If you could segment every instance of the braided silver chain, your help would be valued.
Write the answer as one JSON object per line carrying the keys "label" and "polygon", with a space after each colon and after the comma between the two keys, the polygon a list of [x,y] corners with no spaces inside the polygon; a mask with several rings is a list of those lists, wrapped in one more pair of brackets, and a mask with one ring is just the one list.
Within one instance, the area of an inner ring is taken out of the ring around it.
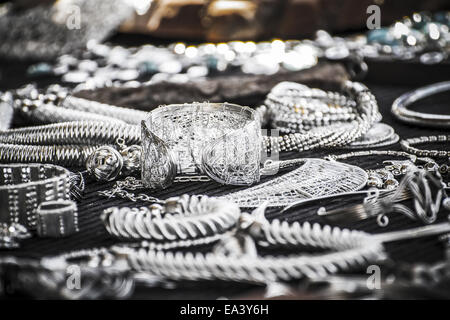
{"label": "braided silver chain", "polygon": [[56,145],[47,145],[43,146],[35,145],[26,145],[6,144],[0,143],[0,162],[11,163],[48,163],[71,167],[72,166],[76,166],[80,167],[85,165],[88,158],[97,148],[97,146],[66,145],[62,146]]}
{"label": "braided silver chain", "polygon": [[293,255],[285,257],[268,256],[264,257],[247,255],[237,257],[214,253],[168,252],[145,248],[116,248],[117,252],[126,255],[129,265],[135,270],[149,272],[156,275],[178,280],[183,279],[195,280],[206,279],[217,279],[239,281],[250,281],[266,283],[270,281],[299,279],[305,277],[313,278],[322,277],[340,270],[347,270],[384,257],[382,244],[372,240],[370,236],[365,233],[315,225],[295,223],[291,225],[274,222],[265,230],[265,234],[271,234],[271,241],[279,245],[288,244],[292,245],[299,244],[316,247],[334,249],[340,251],[317,255]]}

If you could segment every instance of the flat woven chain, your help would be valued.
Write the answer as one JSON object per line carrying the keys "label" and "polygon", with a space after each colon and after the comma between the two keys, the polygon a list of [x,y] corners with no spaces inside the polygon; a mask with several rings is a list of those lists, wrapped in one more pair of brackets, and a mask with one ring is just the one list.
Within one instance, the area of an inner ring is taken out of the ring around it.
{"label": "flat woven chain", "polygon": [[140,143],[141,138],[140,133],[140,128],[134,125],[111,123],[96,121],[73,121],[39,126],[11,129],[0,132],[0,142],[8,144],[39,145],[49,145],[56,144],[61,145],[65,144],[88,145],[114,144],[119,138],[124,139],[125,143],[130,144],[135,144]]}
{"label": "flat woven chain", "polygon": [[317,224],[311,225],[307,222],[303,224],[296,222],[292,224],[276,220],[262,228],[269,244],[293,246],[300,245],[338,250],[338,251],[325,254],[313,255],[293,255],[281,257],[267,256],[229,256],[215,253],[167,252],[144,248],[121,247],[116,250],[125,255],[132,269],[146,272],[176,280],[186,279],[190,280],[217,279],[238,281],[267,283],[269,281],[299,279],[305,277],[313,278],[322,277],[339,271],[361,266],[368,262],[372,262],[384,257],[383,248],[379,242],[373,240],[370,235],[357,231],[353,231],[326,226],[322,227]]}
{"label": "flat woven chain", "polygon": [[26,145],[6,144],[0,143],[0,162],[5,163],[47,163],[56,164],[68,167],[75,166],[80,167],[85,166],[87,160],[90,154],[91,154],[96,150],[98,146],[65,145],[64,146],[52,145],[41,146],[37,145]]}

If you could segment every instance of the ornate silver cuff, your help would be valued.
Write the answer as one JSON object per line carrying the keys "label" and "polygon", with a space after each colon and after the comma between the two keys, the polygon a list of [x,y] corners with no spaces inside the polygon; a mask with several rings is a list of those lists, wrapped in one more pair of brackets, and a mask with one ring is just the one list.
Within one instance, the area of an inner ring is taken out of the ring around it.
{"label": "ornate silver cuff", "polygon": [[151,112],[149,118],[142,122],[142,152],[141,165],[142,180],[146,186],[154,189],[165,188],[173,182],[176,175],[207,175],[212,179],[221,183],[233,185],[249,185],[259,181],[260,177],[260,162],[262,143],[259,114],[255,110],[237,105],[226,103],[206,103],[179,104],[162,106]]}

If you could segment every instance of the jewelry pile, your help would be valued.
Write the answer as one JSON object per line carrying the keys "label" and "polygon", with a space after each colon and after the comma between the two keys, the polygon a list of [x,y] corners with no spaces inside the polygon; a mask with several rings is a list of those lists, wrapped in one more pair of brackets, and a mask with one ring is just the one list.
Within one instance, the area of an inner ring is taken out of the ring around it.
{"label": "jewelry pile", "polygon": [[[423,64],[438,63],[447,58],[449,18],[414,14],[412,18],[358,38],[334,38],[321,31],[314,41],[233,42],[190,46],[180,43],[165,47],[147,46],[127,48],[89,41],[86,50],[72,55],[67,47],[36,52],[36,56],[64,52],[48,70],[73,88],[54,84],[43,88],[30,84],[18,89],[0,93],[0,250],[8,250],[9,256],[0,257],[0,281],[4,270],[17,269],[18,279],[33,279],[33,286],[50,296],[72,299],[127,298],[140,280],[151,286],[160,286],[165,281],[189,281],[212,280],[265,284],[281,281],[328,281],[341,272],[357,272],[372,263],[382,264],[392,259],[384,243],[450,233],[445,211],[449,211],[450,150],[416,147],[423,144],[449,145],[450,135],[444,132],[429,136],[403,137],[390,125],[384,123],[375,95],[361,82],[346,80],[337,84],[322,78],[320,88],[282,80],[257,104],[251,106],[203,101],[149,107],[148,112],[81,98],[75,94],[80,90],[120,86],[133,90],[158,81],[186,82],[218,76],[222,73],[261,75],[286,74],[312,68],[321,62],[317,59],[344,60],[352,53],[361,71],[349,70],[354,79],[363,76],[366,66],[363,58],[393,55],[397,59],[407,59],[417,56]],[[95,209],[96,218],[109,244],[81,250],[67,249],[65,253],[34,259],[19,259],[14,253],[29,244],[33,236],[44,238],[75,237],[88,226],[80,224],[86,205],[82,198],[89,192],[97,197],[89,205]],[[393,102],[392,113],[401,125],[442,128],[450,128],[449,116],[420,113],[406,108],[417,100],[450,89],[450,82],[441,82],[404,94]],[[67,268],[78,267],[86,287],[74,292],[63,285]],[[398,231],[393,220],[404,218],[412,226]],[[312,203],[321,203],[307,214],[287,214],[294,209],[306,210]],[[11,49],[9,39],[0,45],[0,55]],[[11,19],[26,20],[7,12],[0,26]],[[12,49],[18,55],[24,44],[18,43]],[[85,29],[99,39],[105,34]],[[352,196],[363,196],[358,201],[346,202]],[[358,230],[366,222],[371,232]],[[34,55],[27,46],[22,56]],[[196,186],[205,187],[199,195]],[[108,22],[108,31],[116,20]],[[29,73],[38,73],[35,65]],[[18,125],[19,119],[29,125]]]}

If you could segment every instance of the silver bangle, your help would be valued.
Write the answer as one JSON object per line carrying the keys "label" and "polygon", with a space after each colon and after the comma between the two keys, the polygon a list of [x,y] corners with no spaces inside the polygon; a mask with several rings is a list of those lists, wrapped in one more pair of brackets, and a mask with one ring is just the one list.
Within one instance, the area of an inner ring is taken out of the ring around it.
{"label": "silver bangle", "polygon": [[445,81],[426,86],[404,94],[395,100],[391,110],[395,117],[400,120],[407,123],[424,126],[446,128],[450,128],[450,115],[430,114],[418,112],[407,109],[407,106],[421,99],[431,95],[450,90],[450,81]]}
{"label": "silver bangle", "polygon": [[36,208],[43,202],[54,200],[70,200],[71,186],[70,172],[66,169],[62,167],[48,164],[0,164],[0,204],[0,222],[12,224],[17,223],[24,225],[28,229],[35,230],[37,226]]}

